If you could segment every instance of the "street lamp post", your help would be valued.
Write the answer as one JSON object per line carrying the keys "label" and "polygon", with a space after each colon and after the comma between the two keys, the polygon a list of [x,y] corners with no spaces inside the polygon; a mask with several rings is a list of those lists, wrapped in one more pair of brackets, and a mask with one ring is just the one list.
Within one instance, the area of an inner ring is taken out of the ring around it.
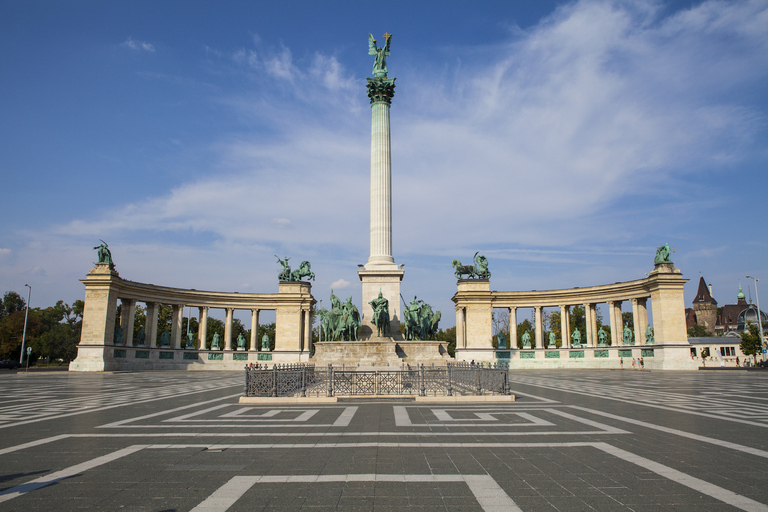
{"label": "street lamp post", "polygon": [[765,348],[765,341],[763,331],[761,312],[759,301],[759,296],[757,288],[757,283],[759,279],[749,276],[745,276],[749,279],[753,279],[755,282],[755,289],[757,305],[757,318],[758,326],[760,334],[761,345],[760,349],[762,354],[762,360],[765,361],[766,357],[763,351]]}
{"label": "street lamp post", "polygon": [[25,346],[26,332],[28,315],[29,311],[31,294],[31,286],[25,283],[24,287],[25,286],[29,288],[28,295],[27,306],[25,315],[25,319],[23,331],[21,351],[20,360],[20,365],[23,365],[24,354]]}

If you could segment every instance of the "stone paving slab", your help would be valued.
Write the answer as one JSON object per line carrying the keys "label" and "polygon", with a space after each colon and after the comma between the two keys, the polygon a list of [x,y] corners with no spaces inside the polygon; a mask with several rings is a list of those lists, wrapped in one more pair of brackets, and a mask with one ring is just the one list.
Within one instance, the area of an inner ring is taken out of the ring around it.
{"label": "stone paving slab", "polygon": [[40,511],[73,510],[229,511],[274,510],[579,510],[768,510],[768,375],[755,372],[704,372],[692,373],[557,371],[511,371],[510,382],[517,401],[472,403],[360,400],[325,403],[240,403],[242,373],[157,372],[108,374],[0,375],[0,510]]}

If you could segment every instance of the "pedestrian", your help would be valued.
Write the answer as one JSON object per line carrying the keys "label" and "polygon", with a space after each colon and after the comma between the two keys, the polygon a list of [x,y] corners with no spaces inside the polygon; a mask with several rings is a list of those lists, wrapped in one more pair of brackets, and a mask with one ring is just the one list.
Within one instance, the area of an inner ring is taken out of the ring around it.
{"label": "pedestrian", "polygon": [[632,365],[634,371],[636,368],[636,360],[634,357],[632,360]]}
{"label": "pedestrian", "polygon": [[640,370],[644,370],[644,358],[642,357],[639,358]]}
{"label": "pedestrian", "polygon": [[475,363],[474,359],[472,359],[470,364],[471,366],[475,366]]}
{"label": "pedestrian", "polygon": [[623,358],[620,358],[620,367],[623,371]]}
{"label": "pedestrian", "polygon": [[740,365],[739,357],[736,357],[736,364],[738,368]]}

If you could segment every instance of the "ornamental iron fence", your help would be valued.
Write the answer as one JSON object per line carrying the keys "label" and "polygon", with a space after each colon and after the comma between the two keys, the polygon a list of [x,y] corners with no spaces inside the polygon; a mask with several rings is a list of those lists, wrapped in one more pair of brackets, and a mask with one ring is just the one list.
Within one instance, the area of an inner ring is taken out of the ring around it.
{"label": "ornamental iron fence", "polygon": [[506,395],[510,394],[507,364],[502,363],[489,365],[453,363],[446,366],[434,367],[404,365],[400,370],[372,371],[337,370],[330,365],[316,368],[313,364],[298,364],[266,366],[246,366],[245,396],[259,397],[380,396],[443,396],[466,395]]}

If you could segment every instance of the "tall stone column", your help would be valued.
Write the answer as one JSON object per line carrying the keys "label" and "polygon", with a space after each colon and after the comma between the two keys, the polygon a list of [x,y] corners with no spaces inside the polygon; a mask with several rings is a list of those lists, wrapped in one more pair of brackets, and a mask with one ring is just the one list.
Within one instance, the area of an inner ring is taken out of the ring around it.
{"label": "tall stone column", "polygon": [[545,346],[543,338],[543,329],[542,306],[535,306],[535,338],[536,348],[544,348]]}
{"label": "tall stone column", "polygon": [[639,326],[638,324],[639,334],[640,338],[638,342],[640,344],[646,344],[646,339],[645,335],[648,324],[647,299],[641,297],[638,301],[638,306]]}
{"label": "tall stone column", "polygon": [[590,303],[584,303],[583,306],[585,314],[585,330],[584,337],[582,340],[583,343],[589,346],[593,345],[592,344],[592,339],[593,335],[591,327],[591,322]]}
{"label": "tall stone column", "polygon": [[157,333],[159,309],[159,303],[153,302],[146,302],[147,309],[146,318],[146,325],[145,329],[146,341],[147,346],[152,347],[156,347],[157,343]]}
{"label": "tall stone column", "polygon": [[372,323],[373,309],[369,303],[381,293],[388,301],[390,317],[390,329],[389,336],[397,340],[403,340],[400,332],[401,312],[400,283],[404,274],[401,266],[397,265],[392,254],[392,225],[390,107],[394,94],[395,78],[380,77],[368,79],[367,89],[372,111],[371,137],[370,232],[370,253],[368,261],[358,272],[362,285],[362,318],[361,339],[369,339],[377,330]]}
{"label": "tall stone column", "polygon": [[590,304],[590,315],[589,320],[590,320],[592,335],[593,333],[591,346],[596,347],[598,344],[598,338],[597,321],[597,317],[596,304]]}
{"label": "tall stone column", "polygon": [[509,310],[510,334],[509,348],[516,349],[518,348],[517,343],[517,315],[516,313],[517,307],[510,307]]}
{"label": "tall stone column", "polygon": [[225,332],[224,333],[224,350],[232,350],[232,332],[233,316],[234,308],[226,308]]}
{"label": "tall stone column", "polygon": [[130,299],[121,299],[122,308],[121,327],[123,330],[123,343],[126,347],[133,346],[133,336],[135,317],[136,300]]}
{"label": "tall stone column", "polygon": [[567,322],[568,318],[568,313],[567,306],[563,305],[558,306],[560,310],[561,332],[561,348],[567,348],[569,345],[569,334]]}
{"label": "tall stone column", "polygon": [[633,319],[633,330],[634,344],[640,344],[641,338],[639,334],[639,323],[638,304],[637,299],[631,299]]}
{"label": "tall stone column", "polygon": [[172,314],[171,337],[173,349],[182,349],[182,335],[183,311],[184,305],[172,305]]}
{"label": "tall stone column", "polygon": [[611,301],[608,303],[609,307],[609,319],[610,323],[611,345],[619,345],[621,344],[618,337],[618,333],[621,332],[621,329],[617,327],[617,315],[621,316],[620,315],[620,301]]}
{"label": "tall stone column", "polygon": [[198,340],[198,346],[200,350],[206,350],[207,333],[208,307],[199,307],[199,317]]}
{"label": "tall stone column", "polygon": [[250,344],[250,351],[257,351],[259,342],[258,332],[259,320],[259,314],[260,310],[256,309],[252,309],[251,329]]}

